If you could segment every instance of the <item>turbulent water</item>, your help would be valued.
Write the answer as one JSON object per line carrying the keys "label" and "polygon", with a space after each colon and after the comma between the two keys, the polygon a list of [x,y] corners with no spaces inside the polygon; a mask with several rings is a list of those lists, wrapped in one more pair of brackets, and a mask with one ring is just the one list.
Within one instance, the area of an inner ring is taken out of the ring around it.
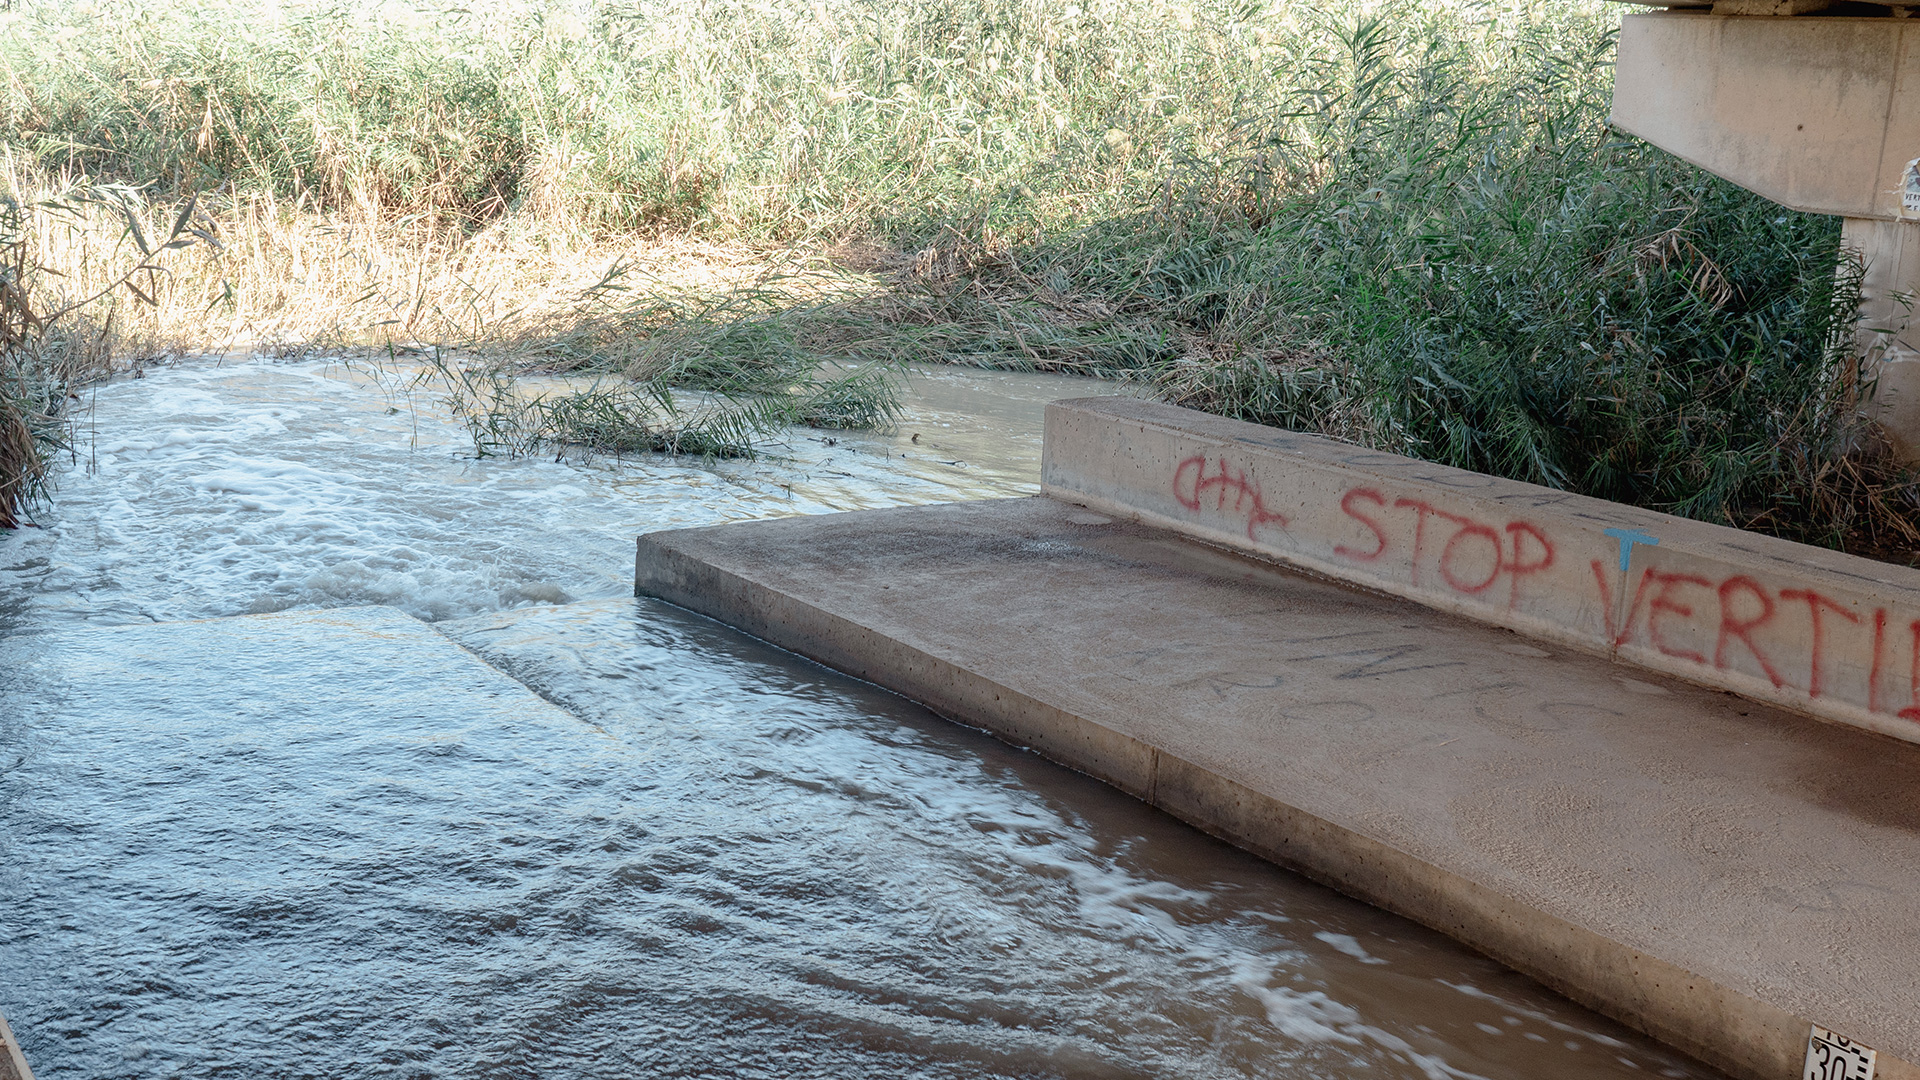
{"label": "turbulent water", "polygon": [[[0,546],[0,778],[0,1004],[44,1080],[70,1076],[1094,1077],[1567,1078],[1710,1074],[1434,934],[1321,889],[1187,829],[1104,786],[683,611],[628,596],[635,532],[759,516],[1028,493],[1036,486],[1041,402],[1099,388],[1073,380],[946,371],[920,374],[909,420],[885,437],[801,433],[763,462],[472,460],[462,431],[426,400],[409,402],[334,364],[186,366],[102,389],[56,511]],[[400,610],[168,626],[179,619],[372,604]]]}
{"label": "turbulent water", "polygon": [[57,511],[0,546],[0,635],[66,624],[175,620],[311,606],[391,604],[422,618],[444,619],[521,604],[631,594],[633,538],[642,531],[739,519],[1034,492],[1043,402],[1100,388],[1084,379],[938,371],[914,379],[911,422],[886,437],[805,431],[769,448],[770,459],[701,464],[697,459],[475,460],[465,429],[449,420],[432,395],[386,389],[405,383],[326,362],[285,365],[254,363],[167,370],[105,388],[80,433],[79,463],[60,486]]}

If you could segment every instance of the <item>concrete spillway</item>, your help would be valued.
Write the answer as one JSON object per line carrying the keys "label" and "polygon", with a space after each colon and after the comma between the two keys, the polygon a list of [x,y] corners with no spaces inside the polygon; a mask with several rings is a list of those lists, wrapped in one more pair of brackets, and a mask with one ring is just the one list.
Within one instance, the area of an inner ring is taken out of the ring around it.
{"label": "concrete spillway", "polygon": [[1455,936],[1585,1002],[1744,1078],[1800,1076],[1814,1024],[1878,1051],[1877,1077],[1920,1077],[1920,833],[1920,746],[1768,705],[1400,598],[1325,580],[1065,501],[1044,498],[866,512],[650,534],[639,542],[636,589],[713,616],[1074,766],[1248,849]]}
{"label": "concrete spillway", "polygon": [[[1041,404],[1091,384],[940,369],[917,376],[909,426],[892,436],[795,439],[792,455],[749,465],[652,458],[591,464],[461,459],[465,428],[433,413],[388,415],[389,400],[316,363],[172,366],[100,391],[98,469],[69,473],[45,527],[0,540],[0,545],[0,1007],[37,1074],[156,1080],[186,1075],[552,1074],[622,1080],[641,1075],[1188,1078],[1702,1080],[1715,1074],[1446,939],[1215,842],[1109,787],[667,604],[629,598],[635,534],[775,514],[1028,494],[1038,474]],[[601,598],[526,608],[543,594]]]}

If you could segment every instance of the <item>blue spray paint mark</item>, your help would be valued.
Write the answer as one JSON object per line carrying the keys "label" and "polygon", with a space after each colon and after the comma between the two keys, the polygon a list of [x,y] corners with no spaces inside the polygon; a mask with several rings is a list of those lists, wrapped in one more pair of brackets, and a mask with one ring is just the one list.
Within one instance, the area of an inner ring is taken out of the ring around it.
{"label": "blue spray paint mark", "polygon": [[1621,572],[1626,572],[1629,568],[1630,552],[1635,542],[1657,547],[1659,542],[1658,538],[1635,530],[1616,528],[1607,528],[1602,531],[1607,536],[1617,538],[1619,542],[1619,563]]}

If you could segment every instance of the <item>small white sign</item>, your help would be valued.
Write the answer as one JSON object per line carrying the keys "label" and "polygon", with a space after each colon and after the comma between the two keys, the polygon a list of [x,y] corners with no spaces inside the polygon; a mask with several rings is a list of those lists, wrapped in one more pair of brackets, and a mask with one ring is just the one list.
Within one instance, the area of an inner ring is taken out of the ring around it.
{"label": "small white sign", "polygon": [[1876,1051],[1814,1024],[1811,1029],[1802,1080],[1873,1080],[1875,1069]]}
{"label": "small white sign", "polygon": [[1900,191],[1902,203],[1902,213],[1907,214],[1920,214],[1920,158],[1909,162],[1904,171]]}

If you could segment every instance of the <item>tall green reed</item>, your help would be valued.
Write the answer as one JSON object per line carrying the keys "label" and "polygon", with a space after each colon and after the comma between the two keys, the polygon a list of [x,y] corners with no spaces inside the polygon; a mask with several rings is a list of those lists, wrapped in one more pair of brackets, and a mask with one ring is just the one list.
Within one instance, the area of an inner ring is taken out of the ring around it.
{"label": "tall green reed", "polygon": [[[1839,248],[1836,220],[1789,212],[1606,127],[1611,37],[1570,41],[1544,29],[1519,34],[1496,54],[1434,44],[1410,61],[1405,31],[1379,18],[1348,23],[1309,101],[1257,134],[1278,170],[1324,167],[1312,192],[1266,202],[1271,181],[1240,174],[1238,209],[1209,234],[1173,246],[1164,263],[1193,269],[1165,282],[1166,295],[1231,358],[1190,368],[1175,360],[1159,367],[1165,383],[1184,399],[1249,418],[1312,427],[1402,453],[1708,520],[1908,558],[1917,545],[1911,486],[1858,417],[1863,388],[1852,341],[1859,266]],[[1224,277],[1203,272],[1210,258],[1234,262]]]}
{"label": "tall green reed", "polygon": [[185,188],[268,191],[306,213],[421,223],[478,238],[501,226],[821,246],[862,239],[893,250],[863,290],[689,299],[642,290],[599,299],[493,341],[548,369],[615,370],[685,393],[730,364],[791,374],[803,364],[921,359],[1149,378],[1175,401],[1678,513],[1906,559],[1920,545],[1909,481],[1857,420],[1865,385],[1848,346],[1858,271],[1839,250],[1835,222],[1783,211],[1606,127],[1615,9],[1601,3],[1488,0],[1435,4],[1343,0],[1313,8],[1262,0],[709,0],[608,0],[585,17],[541,4],[422,9],[362,4],[188,6],[133,2],[46,6],[0,17],[0,137],[43,167]]}

